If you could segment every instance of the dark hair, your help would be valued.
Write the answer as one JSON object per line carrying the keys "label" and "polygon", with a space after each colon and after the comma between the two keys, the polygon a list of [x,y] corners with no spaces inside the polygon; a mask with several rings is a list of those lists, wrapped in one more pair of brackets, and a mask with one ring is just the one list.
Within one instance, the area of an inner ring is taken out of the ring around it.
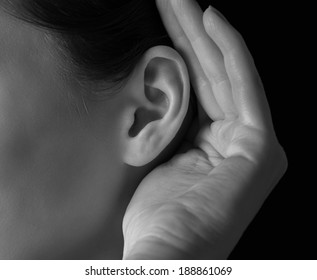
{"label": "dark hair", "polygon": [[11,14],[13,10],[14,16],[31,23],[48,29],[56,34],[56,38],[70,57],[75,70],[80,77],[95,81],[104,81],[117,84],[125,80],[129,75],[144,52],[149,48],[157,44],[172,45],[162,24],[154,0],[52,0],[23,0],[8,2]]}
{"label": "dark hair", "polygon": [[20,19],[45,28],[55,32],[57,41],[70,58],[76,72],[81,79],[85,78],[89,81],[103,81],[113,85],[117,85],[125,81],[145,51],[154,45],[162,45],[173,46],[162,23],[154,0],[12,0],[7,0],[5,7],[10,7],[9,12]]}

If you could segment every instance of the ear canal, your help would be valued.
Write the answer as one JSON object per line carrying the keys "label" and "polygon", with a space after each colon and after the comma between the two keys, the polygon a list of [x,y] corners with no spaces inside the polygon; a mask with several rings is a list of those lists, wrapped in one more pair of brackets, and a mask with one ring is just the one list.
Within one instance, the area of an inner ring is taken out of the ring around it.
{"label": "ear canal", "polygon": [[138,135],[141,130],[149,123],[159,119],[162,117],[160,113],[154,110],[150,110],[146,108],[141,108],[137,109],[134,115],[134,120],[133,124],[130,129],[128,133],[130,137],[134,137]]}

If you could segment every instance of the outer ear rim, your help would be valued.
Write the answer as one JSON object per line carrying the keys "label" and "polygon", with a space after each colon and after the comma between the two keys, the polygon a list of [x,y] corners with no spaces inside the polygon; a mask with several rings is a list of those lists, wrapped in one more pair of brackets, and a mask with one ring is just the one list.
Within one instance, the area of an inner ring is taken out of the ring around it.
{"label": "outer ear rim", "polygon": [[[158,129],[155,139],[147,138],[151,140],[148,142],[142,141],[142,137],[148,137],[146,135],[147,131],[153,129],[153,126],[166,126],[168,119],[164,116],[161,120],[152,122],[146,125],[138,135],[133,139],[128,136],[124,136],[131,139],[126,139],[125,143],[123,161],[128,165],[138,167],[144,166],[156,159],[167,146],[172,142],[182,125],[187,113],[189,104],[190,94],[190,83],[188,70],[184,60],[178,52],[170,47],[162,45],[158,45],[149,49],[144,55],[135,70],[139,73],[135,73],[134,78],[143,78],[142,82],[144,83],[144,75],[146,67],[151,60],[159,57],[172,60],[176,63],[182,83],[182,101],[176,118],[170,121],[167,126],[168,130],[162,128]],[[148,143],[145,148],[141,143]],[[163,138],[159,141],[159,137]],[[150,148],[154,146],[154,150]],[[141,71],[142,76],[139,76]],[[166,115],[170,114],[168,111]]]}

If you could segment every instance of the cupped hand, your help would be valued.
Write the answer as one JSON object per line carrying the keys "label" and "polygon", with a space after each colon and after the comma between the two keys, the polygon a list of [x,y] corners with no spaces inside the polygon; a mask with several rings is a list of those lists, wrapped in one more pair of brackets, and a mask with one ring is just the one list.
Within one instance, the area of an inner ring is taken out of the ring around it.
{"label": "cupped hand", "polygon": [[199,132],[193,143],[193,148],[184,153],[177,154],[168,162],[156,168],[142,181],[132,199],[125,215],[123,224],[124,242],[124,259],[226,259],[246,228],[262,205],[268,195],[283,175],[287,166],[286,156],[275,135],[265,92],[251,55],[241,36],[220,13],[211,7],[203,13],[197,3],[192,0],[157,0],[157,5],[164,24],[177,50],[183,57],[188,68],[192,84],[199,103]]}

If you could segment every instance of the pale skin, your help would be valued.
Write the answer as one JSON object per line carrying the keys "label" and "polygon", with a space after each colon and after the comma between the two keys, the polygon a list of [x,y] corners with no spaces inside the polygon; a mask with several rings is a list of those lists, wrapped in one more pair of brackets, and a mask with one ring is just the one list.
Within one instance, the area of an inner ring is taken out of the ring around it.
{"label": "pale skin", "polygon": [[[8,14],[0,4],[0,259],[121,259],[123,250],[122,222],[125,211],[134,191],[144,176],[161,160],[158,156],[167,153],[162,152],[173,139],[184,121],[188,106],[189,84],[185,63],[177,51],[165,46],[157,46],[147,50],[124,86],[114,93],[101,89],[100,84],[84,83],[74,74],[74,70],[68,62],[69,53],[63,53],[52,32],[24,22]],[[96,88],[101,99],[86,98],[95,94]]]}
{"label": "pale skin", "polygon": [[[287,163],[284,151],[276,138],[263,88],[251,56],[238,32],[210,10],[203,13],[192,0],[157,0],[157,5],[166,28],[175,46],[175,50],[164,46],[153,47],[144,54],[123,88],[110,98],[96,101],[83,98],[95,91],[96,85],[80,83],[72,73],[72,67],[65,62],[50,32],[13,18],[0,9],[0,259],[26,259],[105,258],[143,259],[226,258],[270,192],[285,172]],[[173,139],[183,124],[188,109],[190,81],[200,104],[198,115],[185,139]],[[177,140],[183,144],[178,153],[168,162],[159,166],[160,156],[168,154],[167,146]]]}
{"label": "pale skin", "polygon": [[262,205],[268,195],[284,173],[287,165],[286,156],[276,137],[263,87],[252,58],[240,34],[221,16],[210,7],[203,13],[193,0],[178,1],[156,0],[157,5],[166,28],[176,48],[184,57],[189,69],[190,78],[201,107],[199,123],[200,131],[198,135],[192,142],[193,148],[184,153],[176,155],[171,161],[157,168],[145,178],[139,186],[128,208],[123,225],[125,240],[124,259],[170,259],[195,258],[220,259],[227,258],[248,225]]}

